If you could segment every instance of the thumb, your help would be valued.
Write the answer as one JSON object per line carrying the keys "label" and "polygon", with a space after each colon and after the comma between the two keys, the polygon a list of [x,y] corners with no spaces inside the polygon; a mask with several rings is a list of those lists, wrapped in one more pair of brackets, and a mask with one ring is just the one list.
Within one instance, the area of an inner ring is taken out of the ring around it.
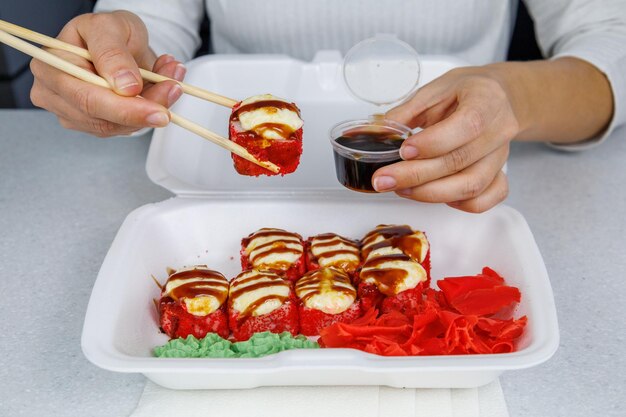
{"label": "thumb", "polygon": [[133,35],[131,27],[118,17],[112,14],[96,14],[81,27],[77,28],[87,47],[92,57],[92,60],[98,74],[107,80],[117,94],[124,96],[135,96],[141,93],[144,84],[136,61],[128,46],[129,40]]}

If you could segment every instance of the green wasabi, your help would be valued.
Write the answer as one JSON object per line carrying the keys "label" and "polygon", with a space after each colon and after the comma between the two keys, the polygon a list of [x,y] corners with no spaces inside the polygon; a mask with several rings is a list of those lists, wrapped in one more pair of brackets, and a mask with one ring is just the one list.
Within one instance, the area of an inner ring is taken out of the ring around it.
{"label": "green wasabi", "polygon": [[161,346],[154,348],[154,356],[169,358],[255,358],[293,349],[312,349],[319,348],[318,343],[307,339],[304,335],[293,336],[288,332],[277,334],[269,332],[255,333],[248,341],[232,343],[214,333],[210,333],[202,339],[198,339],[191,335],[186,338],[180,338],[174,339]]}

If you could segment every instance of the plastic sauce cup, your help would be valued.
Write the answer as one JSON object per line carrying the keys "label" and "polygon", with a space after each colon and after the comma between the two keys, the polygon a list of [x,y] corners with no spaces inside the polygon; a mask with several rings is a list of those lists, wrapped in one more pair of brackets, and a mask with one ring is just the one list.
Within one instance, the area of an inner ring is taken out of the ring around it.
{"label": "plastic sauce cup", "polygon": [[376,192],[372,185],[372,176],[376,170],[384,166],[400,161],[399,149],[404,140],[411,134],[411,129],[399,123],[376,116],[371,116],[367,119],[344,121],[334,126],[330,132],[330,138],[333,150],[337,179],[344,186],[355,191],[371,193]]}

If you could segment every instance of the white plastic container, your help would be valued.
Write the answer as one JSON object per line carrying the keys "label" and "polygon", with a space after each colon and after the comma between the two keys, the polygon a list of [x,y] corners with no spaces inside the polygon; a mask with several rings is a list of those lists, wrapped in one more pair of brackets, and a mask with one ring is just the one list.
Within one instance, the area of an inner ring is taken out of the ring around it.
{"label": "white plastic container", "polygon": [[[419,204],[389,195],[365,195],[344,189],[336,180],[327,130],[340,120],[359,117],[376,112],[376,107],[355,101],[343,86],[340,69],[341,57],[335,52],[321,52],[311,64],[274,56],[212,56],[199,59],[189,65],[187,81],[234,98],[269,92],[295,101],[301,109],[304,120],[304,150],[298,171],[285,177],[248,178],[235,173],[229,153],[173,125],[155,133],[148,157],[147,170],[152,180],[177,194],[175,198],[141,207],[129,215],[120,229],[98,275],[87,310],[82,337],[83,354],[98,367],[121,372],[139,372],[160,385],[173,389],[240,388],[279,385],[387,385],[397,387],[472,387],[487,384],[504,371],[530,367],[548,360],[558,348],[559,335],[553,296],[545,266],[527,223],[517,211],[502,205],[482,215],[471,215],[440,205]],[[171,359],[152,357],[152,348],[166,342],[168,337],[160,333],[153,301],[160,294],[149,275],[165,280],[167,268],[204,263],[232,278],[239,270],[239,240],[260,227],[280,227],[306,236],[331,231],[358,239],[381,222],[408,224],[427,232],[432,245],[432,282],[445,276],[477,274],[486,264],[505,276],[507,282],[520,288],[523,297],[515,316],[528,315],[529,323],[516,352],[507,354],[386,358],[348,349],[293,350],[257,359]],[[176,111],[226,136],[229,110],[186,96],[176,105]],[[422,57],[422,84],[462,63],[441,57]]]}

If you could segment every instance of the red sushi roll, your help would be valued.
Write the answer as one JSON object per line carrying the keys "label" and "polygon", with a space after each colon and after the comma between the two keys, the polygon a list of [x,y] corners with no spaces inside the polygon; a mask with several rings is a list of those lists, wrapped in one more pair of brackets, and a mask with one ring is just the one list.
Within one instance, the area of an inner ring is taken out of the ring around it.
{"label": "red sushi roll", "polygon": [[423,232],[413,230],[410,226],[402,225],[379,225],[362,239],[362,255],[364,262],[358,276],[358,292],[363,310],[373,307],[380,309],[383,313],[394,310],[409,314],[417,312],[421,303],[422,291],[430,285],[430,246],[426,236]]}
{"label": "red sushi roll", "polygon": [[241,262],[243,270],[255,268],[256,269],[273,272],[293,282],[302,276],[306,271],[304,246],[302,238],[299,234],[286,231],[282,229],[270,228],[263,228],[242,239],[241,256]]}
{"label": "red sushi roll", "polygon": [[[230,116],[229,127],[229,139],[245,148],[254,156],[261,161],[270,161],[279,167],[278,174],[284,175],[295,171],[299,164],[302,147],[302,121],[299,108],[295,104],[269,94],[251,97],[235,105]],[[235,168],[239,174],[250,176],[272,175],[276,174],[232,153]]]}
{"label": "red sushi roll", "polygon": [[297,306],[297,300],[289,282],[274,273],[253,269],[242,272],[230,282],[230,286],[228,307],[229,315],[229,325],[234,338],[238,341],[248,340],[254,333],[268,331],[275,333],[289,332],[293,335],[297,335],[299,328]]}
{"label": "red sushi roll", "polygon": [[160,328],[171,338],[186,337],[191,334],[197,338],[202,338],[208,333],[216,333],[225,338],[229,336],[228,322],[225,302],[228,296],[229,284],[225,277],[220,273],[203,266],[196,266],[172,272],[163,287],[158,305]]}
{"label": "red sushi roll", "polygon": [[334,233],[325,233],[311,237],[306,241],[307,267],[307,271],[315,270],[321,267],[331,267],[345,271],[352,278],[361,264],[360,251],[360,242],[343,237]]}
{"label": "red sushi roll", "polygon": [[350,323],[360,317],[361,313],[360,303],[356,301],[356,292],[347,273],[339,269],[323,267],[306,273],[295,285],[295,292],[300,302],[298,308],[300,323],[300,333],[309,336],[319,335],[320,330],[335,323]]}

